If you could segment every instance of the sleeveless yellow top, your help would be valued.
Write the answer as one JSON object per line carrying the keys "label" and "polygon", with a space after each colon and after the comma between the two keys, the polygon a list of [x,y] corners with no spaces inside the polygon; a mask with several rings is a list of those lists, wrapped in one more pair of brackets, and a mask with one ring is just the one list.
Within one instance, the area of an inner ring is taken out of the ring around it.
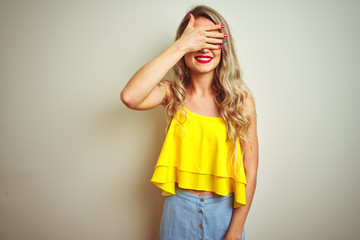
{"label": "sleeveless yellow top", "polygon": [[177,114],[178,119],[183,122],[184,128],[173,116],[169,128],[152,177],[151,182],[162,190],[162,196],[175,195],[175,181],[181,189],[182,188],[214,192],[219,195],[226,196],[233,191],[234,194],[234,208],[245,206],[246,204],[245,188],[247,184],[241,153],[240,145],[237,141],[236,166],[236,174],[231,160],[234,153],[234,145],[230,142],[226,140],[227,131],[225,123],[221,117],[214,117],[206,116],[194,113],[184,108],[188,116],[186,120],[184,114],[178,111]]}

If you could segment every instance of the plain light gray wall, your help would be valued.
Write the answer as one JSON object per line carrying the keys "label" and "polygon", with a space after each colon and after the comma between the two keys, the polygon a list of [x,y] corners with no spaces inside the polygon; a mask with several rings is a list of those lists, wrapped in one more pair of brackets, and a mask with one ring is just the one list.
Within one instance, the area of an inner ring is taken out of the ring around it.
{"label": "plain light gray wall", "polygon": [[165,136],[166,118],[161,106],[147,112],[128,110],[120,101],[120,92],[135,71],[171,44],[177,27],[187,10],[199,3],[204,3],[218,10],[227,20],[232,30],[245,80],[255,95],[258,117],[258,130],[260,157],[257,191],[245,227],[247,240],[276,239],[287,240],[360,239],[359,185],[359,115],[360,1],[278,1],[143,1],[0,1],[0,102],[1,106],[0,199],[0,240],[77,240],[156,239],[164,200],[159,189],[149,182]]}

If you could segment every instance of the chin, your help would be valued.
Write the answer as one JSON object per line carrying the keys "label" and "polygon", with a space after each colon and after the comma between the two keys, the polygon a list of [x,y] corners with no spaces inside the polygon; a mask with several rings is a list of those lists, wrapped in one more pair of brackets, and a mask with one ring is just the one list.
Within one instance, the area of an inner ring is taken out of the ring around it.
{"label": "chin", "polygon": [[204,74],[206,73],[213,72],[215,70],[216,66],[199,66],[195,67],[195,66],[190,69],[190,70],[196,73]]}
{"label": "chin", "polygon": [[208,68],[204,67],[200,68],[196,68],[191,70],[197,73],[205,74],[206,73],[212,72],[216,69],[214,68]]}
{"label": "chin", "polygon": [[204,74],[209,73],[214,71],[214,69],[208,70],[203,69],[201,70],[195,70],[194,72],[201,74]]}

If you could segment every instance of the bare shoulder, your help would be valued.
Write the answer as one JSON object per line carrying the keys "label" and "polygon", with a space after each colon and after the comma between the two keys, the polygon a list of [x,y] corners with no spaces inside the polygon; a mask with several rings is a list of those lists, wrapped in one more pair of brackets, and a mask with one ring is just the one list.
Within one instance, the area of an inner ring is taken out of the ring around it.
{"label": "bare shoulder", "polygon": [[256,109],[255,102],[254,98],[250,95],[249,94],[244,103],[244,112],[249,115],[253,118],[253,117],[256,118]]}

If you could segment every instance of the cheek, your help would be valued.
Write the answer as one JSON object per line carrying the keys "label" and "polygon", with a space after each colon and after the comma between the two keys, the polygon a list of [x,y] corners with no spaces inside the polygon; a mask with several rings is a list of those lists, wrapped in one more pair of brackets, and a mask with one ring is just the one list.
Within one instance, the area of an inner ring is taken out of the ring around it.
{"label": "cheek", "polygon": [[222,50],[216,50],[214,53],[215,56],[219,58],[221,58],[221,56]]}
{"label": "cheek", "polygon": [[192,63],[192,56],[188,55],[185,55],[184,57],[185,63],[187,66]]}
{"label": "cheek", "polygon": [[221,50],[220,50],[216,52],[214,52],[214,54],[216,61],[217,65],[220,61],[221,59]]}

